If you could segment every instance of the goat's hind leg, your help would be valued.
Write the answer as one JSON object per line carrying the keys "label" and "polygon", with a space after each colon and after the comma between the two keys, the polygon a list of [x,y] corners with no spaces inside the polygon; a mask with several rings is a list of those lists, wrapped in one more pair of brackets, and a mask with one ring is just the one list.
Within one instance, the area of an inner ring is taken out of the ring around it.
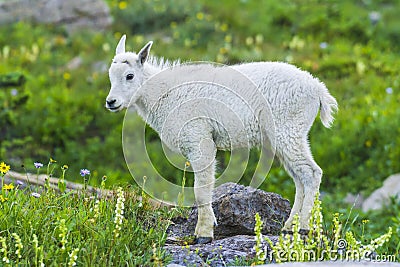
{"label": "goat's hind leg", "polygon": [[305,233],[309,228],[309,221],[315,197],[319,189],[322,175],[322,171],[312,158],[311,151],[307,142],[306,138],[297,138],[295,143],[288,144],[280,151],[282,160],[286,170],[293,179],[296,185],[296,192],[295,201],[290,215],[283,229],[287,231],[291,229],[294,215],[299,214],[300,227]]}
{"label": "goat's hind leg", "polygon": [[300,225],[301,229],[309,230],[309,222],[311,215],[311,211],[313,207],[316,195],[319,191],[322,175],[322,171],[320,167],[316,164],[314,160],[310,156],[309,162],[303,166],[303,174],[305,174],[302,179],[304,186],[304,196],[303,203],[300,215]]}
{"label": "goat's hind leg", "polygon": [[[286,233],[292,233],[292,225],[294,217],[296,214],[300,214],[303,203],[304,197],[304,187],[300,180],[295,175],[289,174],[292,176],[296,187],[295,198],[294,203],[292,208],[288,219],[287,219],[283,228],[283,232]],[[289,173],[291,173],[290,172],[286,166],[285,168]]]}

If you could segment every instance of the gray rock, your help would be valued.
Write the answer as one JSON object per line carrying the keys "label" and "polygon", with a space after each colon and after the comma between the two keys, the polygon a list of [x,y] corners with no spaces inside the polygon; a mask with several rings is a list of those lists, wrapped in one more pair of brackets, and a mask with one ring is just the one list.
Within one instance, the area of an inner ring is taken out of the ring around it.
{"label": "gray rock", "polygon": [[370,210],[375,210],[380,209],[389,203],[389,199],[396,196],[400,197],[400,174],[395,174],[390,176],[386,179],[381,187],[377,189],[363,202],[362,207],[362,211],[366,212]]}
{"label": "gray rock", "polygon": [[[284,222],[290,214],[290,206],[289,201],[274,193],[270,193],[260,190],[232,183],[227,183],[220,186],[214,190],[213,199],[213,207],[218,224],[215,228],[215,240],[209,244],[197,245],[167,245],[163,248],[172,256],[172,260],[171,264],[175,264],[187,266],[224,266],[235,263],[240,259],[249,259],[255,256],[254,246],[255,242],[254,238],[255,214],[259,213],[264,223],[262,233],[271,235],[269,237],[274,243],[278,241],[278,237],[272,235],[279,233]],[[175,218],[173,223],[168,230],[168,241],[177,241],[181,237],[193,236],[197,218],[197,208],[192,208],[188,218]],[[268,246],[267,242],[264,242],[263,247]]]}
{"label": "gray rock", "polygon": [[[258,211],[263,221],[263,226],[262,233],[265,234],[275,235],[279,233],[290,212],[290,206],[289,201],[274,193],[267,192],[257,189],[251,187],[247,187],[233,183],[227,183],[215,188],[213,196],[213,207],[218,224],[215,228],[214,233],[216,239],[239,235],[254,235],[255,215]],[[172,225],[168,228],[168,233],[170,237],[180,237],[193,235],[197,219],[197,208],[192,208],[188,218],[175,218]]]}
{"label": "gray rock", "polygon": [[[213,243],[202,245],[190,245],[186,246],[168,245],[163,248],[172,256],[172,260],[170,264],[175,264],[187,266],[225,266],[231,264],[240,259],[249,259],[254,258],[255,254],[254,245],[255,245],[254,236],[239,235],[239,236],[230,237],[214,241]],[[278,237],[270,236],[269,237],[273,242],[277,242]],[[263,242],[263,246],[268,246],[267,242]]]}
{"label": "gray rock", "polygon": [[172,266],[176,265],[181,266],[205,266],[205,263],[201,257],[197,254],[195,250],[191,250],[190,247],[178,246],[165,246],[164,248],[167,252],[169,254],[172,256],[172,260],[168,265],[168,266]]}
{"label": "gray rock", "polygon": [[345,199],[344,197],[344,202],[348,204],[352,205],[356,208],[361,208],[364,200],[363,196],[359,194],[355,195],[350,193],[347,193]]}
{"label": "gray rock", "polygon": [[66,67],[68,70],[74,70],[78,68],[82,65],[83,61],[81,57],[79,56],[72,58],[67,64]]}
{"label": "gray rock", "polygon": [[110,26],[112,22],[112,20],[108,6],[104,1],[100,0],[23,0],[14,0],[12,1],[0,2],[0,25],[3,24],[12,23],[23,20],[29,22],[49,24],[60,25],[65,26],[68,31],[72,32],[78,29],[85,28],[89,28],[99,30],[103,30]]}
{"label": "gray rock", "polygon": [[91,69],[96,72],[103,73],[107,73],[109,68],[109,63],[104,61],[98,61],[94,62],[91,66]]}

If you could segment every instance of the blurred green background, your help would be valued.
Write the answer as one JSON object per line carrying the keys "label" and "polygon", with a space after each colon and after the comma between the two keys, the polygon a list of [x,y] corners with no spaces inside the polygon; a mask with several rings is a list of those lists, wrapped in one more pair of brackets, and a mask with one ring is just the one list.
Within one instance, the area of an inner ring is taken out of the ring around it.
{"label": "blurred green background", "polygon": [[[47,163],[50,157],[70,166],[66,176],[68,180],[80,181],[79,169],[86,168],[92,171],[90,184],[99,184],[103,175],[108,177],[109,184],[124,182],[134,183],[123,158],[121,139],[123,113],[111,114],[103,106],[110,87],[107,70],[114,53],[115,46],[122,34],[127,34],[127,49],[136,51],[150,40],[154,41],[152,54],[170,59],[215,61],[228,64],[261,60],[290,62],[320,78],[339,102],[339,109],[333,129],[325,129],[317,118],[310,134],[310,143],[316,161],[324,171],[321,190],[338,198],[344,197],[347,192],[368,194],[381,185],[386,176],[400,171],[400,78],[399,74],[400,58],[400,2],[396,0],[314,1],[267,0],[215,1],[156,0],[130,1],[107,0],[114,19],[112,26],[108,31],[77,31],[69,34],[63,27],[22,22],[0,26],[0,75],[10,75],[13,80],[23,75],[26,81],[18,86],[1,86],[0,91],[0,159],[11,165],[13,170],[24,171],[21,164],[30,172],[34,172],[33,161]],[[182,171],[171,166],[159,152],[160,142],[150,129],[147,137],[150,156],[158,170],[172,181],[180,184],[183,175]],[[292,200],[294,195],[294,184],[277,161],[261,188],[279,193]],[[257,160],[257,151],[252,151],[251,160],[241,182],[247,185]],[[219,153],[219,170],[223,171],[229,160],[229,153]],[[61,170],[55,169],[55,176],[61,174]],[[187,184],[193,183],[189,173]],[[146,170],[149,166],[137,166]],[[138,118],[138,128],[142,125]],[[80,63],[73,65],[75,59]]]}

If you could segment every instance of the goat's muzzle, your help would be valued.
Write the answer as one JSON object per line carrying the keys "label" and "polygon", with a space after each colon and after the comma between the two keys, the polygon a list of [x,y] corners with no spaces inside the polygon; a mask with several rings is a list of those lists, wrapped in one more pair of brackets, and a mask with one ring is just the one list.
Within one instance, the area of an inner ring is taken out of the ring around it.
{"label": "goat's muzzle", "polygon": [[120,109],[122,105],[123,104],[117,104],[117,100],[115,99],[108,99],[107,98],[105,107],[111,111],[115,112],[119,110],[120,110]]}

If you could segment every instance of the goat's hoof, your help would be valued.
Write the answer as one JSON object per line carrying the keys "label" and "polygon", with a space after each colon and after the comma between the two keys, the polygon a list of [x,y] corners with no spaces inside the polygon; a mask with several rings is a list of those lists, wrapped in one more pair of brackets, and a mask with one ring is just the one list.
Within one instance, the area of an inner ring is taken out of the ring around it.
{"label": "goat's hoof", "polygon": [[[300,229],[298,233],[301,235],[308,235],[309,231],[308,229]],[[282,230],[282,232],[281,230],[282,234],[287,235],[285,234],[293,235],[293,231],[289,230]]]}
{"label": "goat's hoof", "polygon": [[212,237],[198,237],[194,240],[194,244],[204,244],[211,243],[213,239]]}
{"label": "goat's hoof", "polygon": [[308,235],[310,230],[308,229],[300,229],[299,232],[300,235]]}
{"label": "goat's hoof", "polygon": [[293,235],[293,231],[289,230],[282,230],[281,233],[285,235],[287,234],[292,235]]}

